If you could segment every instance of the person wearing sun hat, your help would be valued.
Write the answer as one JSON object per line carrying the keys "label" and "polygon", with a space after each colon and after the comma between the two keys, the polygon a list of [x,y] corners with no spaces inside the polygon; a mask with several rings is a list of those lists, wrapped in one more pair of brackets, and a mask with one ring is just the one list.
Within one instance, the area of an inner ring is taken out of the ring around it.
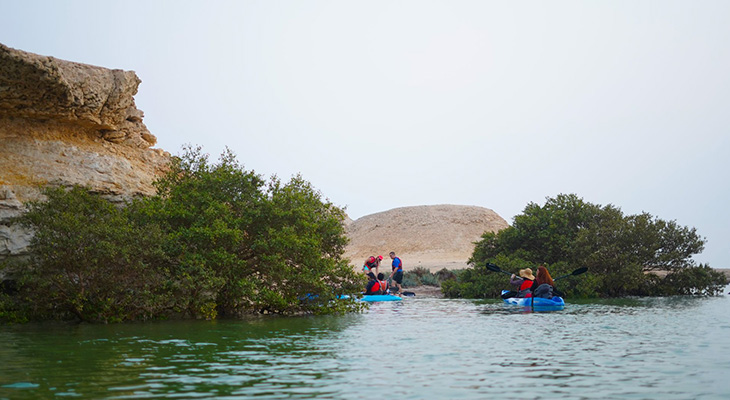
{"label": "person wearing sun hat", "polygon": [[531,269],[530,268],[526,268],[519,271],[519,275],[521,278],[528,279],[532,281],[533,281],[536,279]]}
{"label": "person wearing sun hat", "polygon": [[510,284],[516,287],[518,289],[515,291],[510,291],[502,295],[503,298],[516,297],[531,297],[532,293],[531,291],[535,278],[530,268],[525,268],[518,271],[519,277],[514,274],[511,275],[510,280]]}

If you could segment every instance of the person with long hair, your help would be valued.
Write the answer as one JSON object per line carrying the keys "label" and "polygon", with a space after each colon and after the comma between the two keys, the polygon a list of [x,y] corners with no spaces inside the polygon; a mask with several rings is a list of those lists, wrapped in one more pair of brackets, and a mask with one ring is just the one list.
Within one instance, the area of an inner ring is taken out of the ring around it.
{"label": "person with long hair", "polygon": [[532,284],[533,297],[548,298],[552,298],[555,285],[553,280],[549,272],[545,266],[542,265],[537,268],[537,272],[535,281],[533,285]]}

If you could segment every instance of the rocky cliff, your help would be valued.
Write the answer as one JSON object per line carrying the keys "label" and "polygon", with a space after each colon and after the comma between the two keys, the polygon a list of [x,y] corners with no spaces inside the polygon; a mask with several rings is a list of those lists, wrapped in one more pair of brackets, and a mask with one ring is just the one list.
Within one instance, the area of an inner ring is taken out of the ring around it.
{"label": "rocky cliff", "polygon": [[369,255],[384,255],[384,265],[389,272],[390,259],[387,254],[392,250],[402,259],[406,270],[420,266],[433,270],[445,268],[464,268],[474,249],[474,242],[478,241],[485,231],[495,232],[508,227],[508,223],[494,211],[483,207],[452,205],[435,205],[398,208],[362,217],[347,224],[347,233],[350,241],[345,254],[358,269]]}
{"label": "rocky cliff", "polygon": [[9,223],[9,219],[21,213],[26,201],[40,199],[40,188],[45,185],[68,186],[78,184],[87,186],[113,200],[121,201],[135,196],[155,193],[151,183],[166,166],[170,156],[164,151],[151,148],[157,141],[143,123],[143,112],[135,107],[134,97],[141,81],[133,71],[115,70],[56,59],[13,49],[0,44],[0,260],[24,256],[31,234]]}

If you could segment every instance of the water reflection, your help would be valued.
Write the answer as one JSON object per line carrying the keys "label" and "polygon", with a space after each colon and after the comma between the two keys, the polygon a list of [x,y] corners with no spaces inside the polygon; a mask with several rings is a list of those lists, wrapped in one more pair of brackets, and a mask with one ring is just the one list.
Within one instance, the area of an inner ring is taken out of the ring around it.
{"label": "water reflection", "polygon": [[[2,360],[13,360],[0,368],[3,389],[27,386],[38,390],[13,392],[12,398],[24,397],[31,398],[64,395],[82,395],[94,397],[150,397],[176,393],[191,397],[200,395],[213,396],[248,393],[246,388],[255,388],[252,392],[297,386],[304,382],[320,382],[317,386],[326,386],[322,378],[332,371],[338,372],[341,366],[324,364],[314,371],[306,366],[313,361],[332,358],[332,347],[321,346],[341,329],[350,325],[350,319],[362,316],[328,318],[252,319],[245,321],[213,321],[173,322],[108,326],[83,325],[69,326],[24,326],[8,328],[0,333],[0,340],[13,345],[3,347]],[[81,379],[93,376],[93,381]]]}

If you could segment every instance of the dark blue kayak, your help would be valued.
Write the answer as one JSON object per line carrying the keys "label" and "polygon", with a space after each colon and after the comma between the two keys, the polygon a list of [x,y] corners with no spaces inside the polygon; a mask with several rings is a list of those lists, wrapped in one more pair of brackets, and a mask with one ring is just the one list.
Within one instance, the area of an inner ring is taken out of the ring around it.
{"label": "dark blue kayak", "polygon": [[[505,303],[530,308],[539,311],[552,311],[563,310],[565,306],[565,303],[562,297],[555,296],[549,299],[532,297],[526,298],[511,298],[503,299]],[[503,290],[501,294],[507,293],[507,290]]]}

